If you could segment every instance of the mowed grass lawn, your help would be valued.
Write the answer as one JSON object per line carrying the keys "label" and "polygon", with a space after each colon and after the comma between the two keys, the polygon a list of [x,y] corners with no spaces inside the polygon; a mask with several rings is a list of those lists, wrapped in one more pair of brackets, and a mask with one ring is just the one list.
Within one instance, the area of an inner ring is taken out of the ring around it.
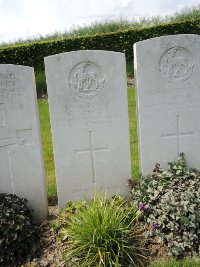
{"label": "mowed grass lawn", "polygon": [[[55,172],[53,156],[52,140],[51,133],[49,113],[48,103],[48,99],[39,99],[38,102],[40,119],[40,123],[42,139],[43,153],[46,179],[47,183],[48,197],[53,197],[57,195],[56,191]],[[136,114],[136,110],[135,91],[132,87],[129,87],[128,90],[129,115],[130,137],[131,152],[132,166],[132,175],[135,179],[139,177],[138,157],[137,136]]]}

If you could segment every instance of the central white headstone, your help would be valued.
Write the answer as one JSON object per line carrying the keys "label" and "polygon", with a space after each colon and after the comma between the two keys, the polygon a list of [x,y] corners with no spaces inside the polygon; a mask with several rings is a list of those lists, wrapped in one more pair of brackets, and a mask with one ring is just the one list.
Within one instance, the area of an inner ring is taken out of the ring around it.
{"label": "central white headstone", "polygon": [[33,68],[29,67],[13,65],[0,65],[0,193],[4,193],[15,194],[20,197],[28,199],[29,205],[35,210],[35,220],[39,221],[46,219],[48,210],[43,168],[43,164],[39,126],[36,92]]}
{"label": "central white headstone", "polygon": [[159,38],[155,38],[139,42],[134,45],[135,61],[135,70],[137,93],[137,105],[140,155],[140,161],[141,171],[144,175],[152,173],[155,163],[159,162],[164,169],[168,162],[176,159],[179,153],[184,152],[188,163],[191,167],[200,168],[200,121],[199,121],[200,107],[200,35],[188,35],[182,35],[164,36]]}
{"label": "central white headstone", "polygon": [[105,191],[110,195],[119,193],[127,197],[129,189],[126,184],[128,179],[131,175],[130,150],[128,119],[127,94],[125,63],[125,58],[124,54],[120,53],[101,51],[78,51],[76,52],[63,53],[45,58],[45,63],[52,130],[58,194],[59,205],[62,206],[68,201],[78,200],[86,196],[92,196],[94,191]]}

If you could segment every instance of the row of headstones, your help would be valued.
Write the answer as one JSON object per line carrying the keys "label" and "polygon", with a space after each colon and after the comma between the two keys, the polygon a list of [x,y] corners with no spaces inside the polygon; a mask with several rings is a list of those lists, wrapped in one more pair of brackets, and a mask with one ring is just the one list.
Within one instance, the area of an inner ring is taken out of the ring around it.
{"label": "row of headstones", "polygon": [[[86,196],[92,196],[94,191],[105,191],[111,195],[118,193],[128,197],[129,189],[126,185],[126,181],[131,175],[130,146],[129,138],[128,115],[125,57],[122,53],[103,51],[77,51],[50,56],[45,59],[45,64],[53,141],[59,206],[63,206],[67,201],[74,201]],[[155,163],[160,162],[164,168],[167,162],[175,159],[180,152],[185,152],[189,163],[194,167],[199,167],[200,129],[199,117],[200,113],[200,38],[196,35],[175,35],[151,39],[134,44],[135,63],[135,73],[137,92],[137,109],[138,117],[140,168],[142,174],[151,174]],[[47,214],[47,203],[37,106],[36,94],[33,69],[29,67],[12,65],[0,65],[0,193],[14,193],[27,199],[35,211],[36,220],[46,219]]]}

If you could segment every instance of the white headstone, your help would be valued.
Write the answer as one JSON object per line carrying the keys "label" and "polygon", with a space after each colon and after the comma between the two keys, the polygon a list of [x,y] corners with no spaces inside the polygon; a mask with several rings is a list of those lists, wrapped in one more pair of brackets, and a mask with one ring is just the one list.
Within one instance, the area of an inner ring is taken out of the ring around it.
{"label": "white headstone", "polygon": [[119,193],[127,197],[129,190],[126,185],[127,178],[131,176],[130,151],[128,119],[126,74],[125,69],[125,54],[105,51],[78,51],[55,55],[45,58],[45,62],[52,131],[58,195],[59,205],[62,206],[68,201],[73,201],[78,200],[86,196],[92,196],[94,191],[105,191],[110,195]]}
{"label": "white headstone", "polygon": [[41,143],[39,129],[36,92],[33,68],[24,66],[10,65],[0,65],[0,193],[8,193],[15,194],[20,197],[27,199],[29,204],[35,211],[35,221],[41,221],[47,217],[47,198],[45,188],[43,168],[43,162],[41,148]]}
{"label": "white headstone", "polygon": [[137,93],[137,105],[139,138],[140,160],[141,171],[144,175],[152,173],[155,163],[160,163],[162,168],[166,167],[168,162],[176,159],[179,153],[184,152],[188,163],[191,167],[200,168],[200,119],[199,121],[200,110],[200,36],[187,34],[189,35],[181,35],[165,36],[151,39],[136,43],[134,46],[135,62],[135,70]]}

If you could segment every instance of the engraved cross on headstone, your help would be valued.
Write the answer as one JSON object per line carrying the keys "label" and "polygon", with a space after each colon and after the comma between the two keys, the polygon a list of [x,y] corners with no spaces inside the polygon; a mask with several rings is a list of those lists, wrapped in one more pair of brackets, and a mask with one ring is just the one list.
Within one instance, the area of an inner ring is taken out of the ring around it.
{"label": "engraved cross on headstone", "polygon": [[188,136],[188,137],[192,135],[194,135],[194,131],[190,131],[186,132],[180,131],[180,115],[176,115],[176,132],[174,133],[162,134],[162,137],[167,138],[171,138],[176,137],[177,141],[177,147],[178,155],[182,152],[184,151],[181,151],[181,146],[180,137],[183,136]]}
{"label": "engraved cross on headstone", "polygon": [[95,156],[94,154],[95,152],[106,151],[108,152],[109,151],[108,147],[102,147],[94,148],[93,139],[93,133],[94,135],[93,131],[89,131],[89,137],[90,143],[90,147],[85,149],[76,150],[77,153],[90,153],[91,164],[92,170],[92,182],[95,183],[96,183],[96,178],[95,161]]}
{"label": "engraved cross on headstone", "polygon": [[12,190],[13,195],[14,193],[14,188],[13,173],[11,163],[10,151],[10,147],[16,145],[32,145],[33,143],[32,132],[32,128],[22,129],[18,130],[11,127],[7,124],[5,116],[4,103],[0,103],[0,149],[4,150],[3,154],[5,150],[5,157],[8,157],[8,161],[9,167],[8,165],[10,175]]}

